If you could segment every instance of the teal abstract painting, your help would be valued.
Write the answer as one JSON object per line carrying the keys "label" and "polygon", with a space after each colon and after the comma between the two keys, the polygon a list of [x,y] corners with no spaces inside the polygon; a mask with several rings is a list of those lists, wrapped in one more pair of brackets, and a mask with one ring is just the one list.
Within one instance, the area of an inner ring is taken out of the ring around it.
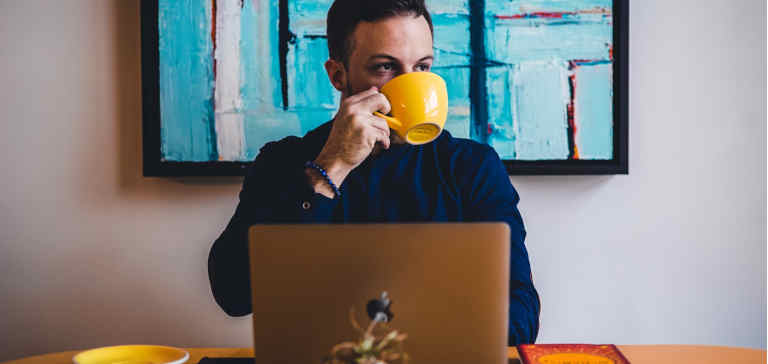
{"label": "teal abstract painting", "polygon": [[[467,138],[493,146],[513,174],[626,173],[626,77],[616,70],[626,70],[626,32],[626,23],[617,30],[618,10],[626,15],[626,0],[426,0],[434,22],[434,70],[448,82],[449,117],[445,127],[454,137]],[[324,22],[332,0],[145,0],[142,5],[143,39],[144,65],[145,96],[145,162],[160,168],[149,174],[235,174],[256,157],[263,144],[291,135],[300,136],[334,117],[341,95],[330,85],[323,64],[328,57]],[[163,164],[178,171],[162,171]],[[183,166],[203,167],[197,172]]]}

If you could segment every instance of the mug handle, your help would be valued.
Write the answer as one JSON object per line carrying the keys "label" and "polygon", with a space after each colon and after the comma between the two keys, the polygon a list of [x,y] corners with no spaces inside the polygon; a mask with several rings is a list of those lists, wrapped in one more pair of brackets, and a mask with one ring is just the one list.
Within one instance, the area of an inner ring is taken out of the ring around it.
{"label": "mug handle", "polygon": [[398,130],[402,128],[402,123],[396,119],[392,117],[385,115],[384,115],[377,111],[373,113],[373,114],[386,120],[389,126],[393,129]]}

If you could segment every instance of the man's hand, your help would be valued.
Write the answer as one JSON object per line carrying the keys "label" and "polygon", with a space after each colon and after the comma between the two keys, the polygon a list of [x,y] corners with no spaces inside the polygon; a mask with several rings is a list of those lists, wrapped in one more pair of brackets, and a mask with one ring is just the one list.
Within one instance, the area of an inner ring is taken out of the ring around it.
{"label": "man's hand", "polygon": [[[326,169],[329,176],[336,186],[340,186],[347,175],[370,155],[377,143],[381,143],[384,149],[389,149],[390,143],[390,128],[384,119],[374,116],[373,112],[378,111],[384,114],[390,113],[390,103],[383,94],[379,93],[377,87],[371,87],[370,89],[348,97],[341,102],[341,107],[334,120],[333,125],[326,143],[314,162]],[[307,170],[311,185],[315,188],[315,191],[329,197],[333,197],[333,192],[317,171]]]}

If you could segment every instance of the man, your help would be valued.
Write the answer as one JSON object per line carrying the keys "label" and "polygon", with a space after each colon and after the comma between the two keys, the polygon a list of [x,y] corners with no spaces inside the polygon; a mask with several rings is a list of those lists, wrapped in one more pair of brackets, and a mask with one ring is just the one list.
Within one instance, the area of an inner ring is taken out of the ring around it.
{"label": "man", "polygon": [[211,250],[208,264],[212,290],[217,303],[231,316],[241,316],[251,313],[247,232],[249,226],[258,223],[302,223],[413,222],[438,221],[505,221],[511,228],[510,328],[508,344],[533,343],[538,333],[539,297],[532,283],[529,261],[524,242],[526,233],[517,205],[519,198],[497,154],[491,147],[468,140],[454,138],[446,130],[433,142],[418,147],[406,144],[390,130],[384,120],[373,115],[375,111],[387,114],[390,110],[389,101],[377,90],[389,80],[403,73],[429,71],[433,61],[433,26],[423,0],[336,0],[328,11],[327,32],[330,58],[325,65],[330,81],[341,94],[340,108],[334,119],[309,132],[303,138],[291,137],[264,145],[248,172],[240,194],[240,202],[232,219]]}

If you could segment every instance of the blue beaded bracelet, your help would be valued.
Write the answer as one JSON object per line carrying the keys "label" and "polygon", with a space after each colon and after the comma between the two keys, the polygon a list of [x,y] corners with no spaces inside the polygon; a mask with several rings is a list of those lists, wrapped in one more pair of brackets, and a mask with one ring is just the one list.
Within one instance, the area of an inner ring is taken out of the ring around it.
{"label": "blue beaded bracelet", "polygon": [[340,198],[342,196],[340,191],[330,178],[325,170],[320,166],[312,161],[307,161],[305,164],[305,168],[312,168],[316,170],[321,173],[325,180],[333,190],[336,198]]}

